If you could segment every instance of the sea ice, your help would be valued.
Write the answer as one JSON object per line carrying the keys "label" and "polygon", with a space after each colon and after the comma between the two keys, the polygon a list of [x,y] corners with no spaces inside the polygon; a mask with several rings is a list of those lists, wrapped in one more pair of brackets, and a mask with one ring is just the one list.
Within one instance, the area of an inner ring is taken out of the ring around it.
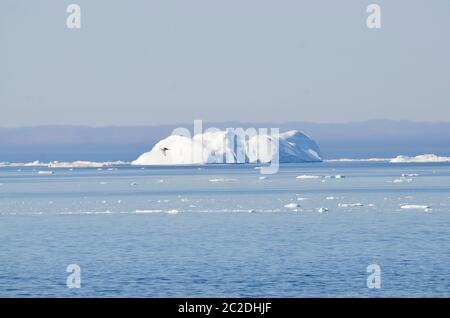
{"label": "sea ice", "polygon": [[399,208],[404,209],[417,209],[430,210],[431,208],[430,206],[426,205],[403,205]]}
{"label": "sea ice", "polygon": [[321,177],[322,176],[310,175],[300,175],[295,178],[297,179],[320,179]]}
{"label": "sea ice", "polygon": [[300,207],[300,205],[295,203],[291,203],[284,205],[285,208],[292,209],[296,209]]}
{"label": "sea ice", "polygon": [[215,178],[213,179],[209,179],[209,182],[228,182],[237,181],[237,179],[229,178]]}
{"label": "sea ice", "polygon": [[365,206],[361,203],[339,203],[338,206],[341,207],[360,207]]}
{"label": "sea ice", "polygon": [[55,173],[52,171],[38,171],[38,174],[45,175],[51,175]]}
{"label": "sea ice", "polygon": [[391,163],[419,163],[446,162],[450,162],[450,157],[441,157],[434,154],[426,154],[422,155],[419,155],[414,157],[404,156],[400,155],[395,158],[390,160]]}

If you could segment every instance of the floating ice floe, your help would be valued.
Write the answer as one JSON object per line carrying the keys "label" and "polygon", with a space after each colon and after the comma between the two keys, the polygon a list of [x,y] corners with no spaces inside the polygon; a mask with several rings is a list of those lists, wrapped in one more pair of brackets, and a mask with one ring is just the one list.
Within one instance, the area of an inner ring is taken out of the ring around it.
{"label": "floating ice floe", "polygon": [[[128,163],[126,162],[121,161],[111,162],[97,162],[85,161],[63,162],[54,161],[49,163],[48,162],[48,167],[55,168],[101,168],[116,165],[123,165]],[[111,168],[107,170],[111,170],[113,168]]]}
{"label": "floating ice floe", "polygon": [[358,159],[346,158],[342,158],[340,159],[333,159],[323,160],[326,162],[382,162],[389,161],[392,159],[390,158],[374,158]]}
{"label": "floating ice floe", "polygon": [[117,165],[125,165],[130,163],[121,161],[109,162],[97,162],[85,161],[63,162],[55,161],[44,163],[46,162],[34,161],[33,162],[23,163],[0,163],[0,167],[37,167],[60,168],[99,168]]}
{"label": "floating ice floe", "polygon": [[413,181],[413,179],[409,178],[404,178],[400,179],[396,179],[391,182],[394,183],[405,183],[403,182],[409,183]]}
{"label": "floating ice floe", "polygon": [[417,177],[420,175],[416,173],[404,173],[400,175],[402,176],[400,177]]}
{"label": "floating ice floe", "polygon": [[300,175],[295,178],[297,179],[318,179],[322,178],[321,176],[313,175]]}
{"label": "floating ice floe", "polygon": [[338,197],[330,196],[329,196],[324,199],[329,200],[335,200],[340,199]]}
{"label": "floating ice floe", "polygon": [[342,179],[346,177],[342,175],[328,175],[330,176],[325,176],[326,179]]}
{"label": "floating ice floe", "polygon": [[55,173],[52,171],[38,171],[38,174],[43,175],[51,175]]}
{"label": "floating ice floe", "polygon": [[390,163],[433,163],[446,162],[450,162],[450,157],[444,157],[438,156],[434,154],[425,154],[423,155],[419,155],[414,157],[404,156],[400,155],[395,158],[390,160]]}
{"label": "floating ice floe", "polygon": [[88,215],[105,214],[111,214],[113,213],[109,210],[105,210],[107,211],[66,211],[58,213],[61,215]]}
{"label": "floating ice floe", "polygon": [[403,205],[399,208],[408,210],[410,209],[415,210],[420,210],[431,211],[431,207],[427,205]]}
{"label": "floating ice floe", "polygon": [[317,209],[318,213],[325,213],[329,211],[329,209],[324,207],[319,208]]}
{"label": "floating ice floe", "polygon": [[150,210],[136,210],[135,213],[140,214],[158,213],[162,213],[175,214],[179,213],[179,211],[175,209],[167,210],[157,209],[154,209]]}
{"label": "floating ice floe", "polygon": [[296,203],[290,203],[283,206],[286,208],[291,209],[295,209],[300,208],[300,205]]}
{"label": "floating ice floe", "polygon": [[237,181],[237,179],[229,178],[216,178],[214,179],[209,179],[209,182],[228,182]]}
{"label": "floating ice floe", "polygon": [[362,207],[365,205],[361,203],[339,203],[338,206],[341,207]]}

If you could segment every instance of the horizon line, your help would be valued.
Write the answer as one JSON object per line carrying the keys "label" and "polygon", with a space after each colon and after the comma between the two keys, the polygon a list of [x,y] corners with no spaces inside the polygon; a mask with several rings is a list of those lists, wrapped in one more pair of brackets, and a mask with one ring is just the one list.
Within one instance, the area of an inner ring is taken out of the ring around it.
{"label": "horizon line", "polygon": [[[203,121],[204,124],[211,125],[216,124],[221,125],[231,123],[238,123],[246,125],[259,125],[264,124],[275,125],[302,124],[325,125],[343,125],[367,123],[380,122],[400,123],[421,124],[439,124],[450,125],[450,121],[439,120],[433,121],[403,120],[405,119],[367,119],[367,120],[340,122],[325,122],[303,121],[295,121],[276,122],[262,121],[254,122],[234,120],[218,121]],[[0,126],[0,129],[48,128],[53,127],[92,128],[110,128],[114,127],[121,128],[156,127],[171,126],[185,126],[190,124],[186,121],[185,123],[181,123],[141,124],[112,124],[100,125],[78,124],[42,124],[34,125],[12,126]]]}

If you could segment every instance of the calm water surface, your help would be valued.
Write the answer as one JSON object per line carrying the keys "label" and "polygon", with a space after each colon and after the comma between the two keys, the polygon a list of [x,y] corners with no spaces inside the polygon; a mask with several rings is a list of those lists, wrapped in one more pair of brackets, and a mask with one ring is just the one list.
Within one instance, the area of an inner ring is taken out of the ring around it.
{"label": "calm water surface", "polygon": [[[162,167],[140,168],[123,166],[110,169],[53,169],[54,175],[37,174],[46,168],[0,167],[0,296],[53,296],[58,297],[111,296],[166,297],[237,296],[262,297],[358,296],[362,297],[409,296],[450,297],[450,164],[394,164],[373,162],[369,163],[329,163],[285,165],[278,174],[262,179],[255,166]],[[81,289],[69,289],[66,285],[66,266],[77,263],[81,268]],[[378,264],[381,268],[381,289],[369,289],[366,284],[367,274],[366,269],[369,264]],[[400,208],[405,205],[428,205],[432,210]],[[313,175],[323,177],[319,179],[296,179],[300,175]],[[284,206],[292,203],[301,205],[295,209]],[[329,212],[319,213],[318,208],[327,208]],[[342,179],[328,178],[336,175],[344,175]]]}

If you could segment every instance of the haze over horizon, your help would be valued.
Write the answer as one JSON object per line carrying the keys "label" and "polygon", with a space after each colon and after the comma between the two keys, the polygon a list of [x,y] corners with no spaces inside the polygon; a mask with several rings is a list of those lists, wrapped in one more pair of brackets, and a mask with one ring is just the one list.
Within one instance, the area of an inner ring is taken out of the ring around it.
{"label": "haze over horizon", "polygon": [[[283,126],[295,124],[300,124],[326,126],[339,126],[344,127],[347,125],[355,125],[367,123],[383,123],[396,124],[394,123],[421,125],[450,125],[450,120],[431,120],[427,121],[415,120],[404,120],[386,119],[376,118],[378,119],[357,120],[353,121],[331,122],[305,121],[300,120],[274,121],[243,121],[235,120],[213,121],[204,121],[203,123],[205,127],[211,127],[215,125],[222,127],[235,124],[242,126],[228,127],[231,128],[237,128],[241,127],[246,128],[255,126],[257,128],[261,127],[266,128],[277,128],[277,125]],[[99,129],[104,128],[130,128],[151,127],[155,128],[164,127],[181,127],[192,128],[194,122],[189,122],[184,122],[167,123],[153,124],[149,123],[135,124],[106,124],[102,125],[76,124],[60,124],[56,123],[31,125],[15,126],[6,125],[0,126],[0,129],[18,129],[55,127],[62,128],[67,128],[74,127]]]}
{"label": "haze over horizon", "polygon": [[128,126],[191,123],[196,119],[212,122],[236,121],[285,123],[294,120],[321,123],[357,122],[382,118],[391,120],[434,121],[450,118],[450,62],[450,41],[445,41],[450,31],[450,1],[437,0],[432,3],[422,0],[376,1],[381,7],[382,29],[367,29],[366,22],[368,1],[339,2],[330,0],[306,1],[285,0],[276,2],[265,0],[231,1],[181,0],[163,1],[75,1],[81,8],[81,30],[66,29],[66,6],[74,1],[43,0],[39,1],[5,0],[0,2],[0,70],[0,127],[14,127],[47,125]]}

